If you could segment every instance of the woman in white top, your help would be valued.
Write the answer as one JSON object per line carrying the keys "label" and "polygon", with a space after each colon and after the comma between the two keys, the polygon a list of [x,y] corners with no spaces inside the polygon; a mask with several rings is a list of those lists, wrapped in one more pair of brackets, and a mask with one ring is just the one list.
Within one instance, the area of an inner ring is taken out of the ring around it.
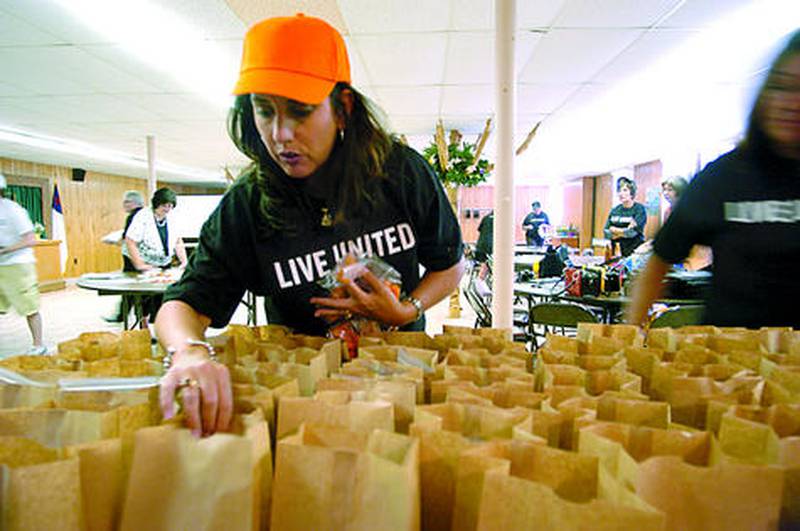
{"label": "woman in white top", "polygon": [[[185,248],[182,239],[174,233],[170,233],[167,218],[177,201],[176,193],[167,187],[156,190],[151,200],[151,208],[143,208],[134,216],[125,232],[123,251],[124,272],[142,272],[158,268],[169,268],[172,264],[176,256],[182,269],[187,263]],[[154,317],[161,305],[163,296],[159,294],[149,297],[144,303],[143,319],[141,325],[143,329],[148,324],[148,317]]]}
{"label": "woman in white top", "polygon": [[125,234],[125,245],[123,249],[124,265],[123,270],[130,272],[137,271],[141,272],[156,268],[165,268],[171,266],[174,256],[178,258],[181,267],[185,267],[187,261],[185,249],[182,240],[178,235],[170,233],[167,218],[171,210],[175,207],[177,200],[176,194],[170,189],[165,187],[157,190],[151,200],[151,208],[143,208],[134,216]]}

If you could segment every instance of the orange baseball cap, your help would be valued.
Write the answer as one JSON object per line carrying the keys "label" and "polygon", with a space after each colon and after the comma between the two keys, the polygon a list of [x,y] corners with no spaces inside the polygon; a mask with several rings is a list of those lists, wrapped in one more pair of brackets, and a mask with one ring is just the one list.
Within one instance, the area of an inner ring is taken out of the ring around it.
{"label": "orange baseball cap", "polygon": [[350,67],[345,43],[339,32],[321,19],[298,14],[292,17],[277,17],[264,20],[251,27],[245,35],[240,75],[233,92],[236,95],[252,93],[271,94],[311,104],[319,104],[328,96],[337,82],[350,83]]}

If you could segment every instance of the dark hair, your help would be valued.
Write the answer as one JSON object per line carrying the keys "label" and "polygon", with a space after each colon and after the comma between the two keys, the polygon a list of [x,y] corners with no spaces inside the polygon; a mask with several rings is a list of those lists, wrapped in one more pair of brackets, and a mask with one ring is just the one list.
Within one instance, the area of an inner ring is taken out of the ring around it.
{"label": "dark hair", "polygon": [[631,197],[634,198],[636,194],[637,190],[637,185],[633,180],[626,177],[620,177],[617,182],[616,189],[618,193],[622,186],[626,186],[629,190]]}
{"label": "dark hair", "polygon": [[664,180],[662,183],[662,191],[665,186],[671,187],[675,193],[677,199],[679,198],[688,185],[688,180],[680,176],[674,176]]}
{"label": "dark hair", "polygon": [[167,187],[163,187],[155,191],[152,197],[151,202],[151,206],[153,210],[164,204],[171,204],[176,207],[177,203],[177,196],[174,191]]}
{"label": "dark hair", "polygon": [[769,138],[763,128],[762,119],[765,91],[774,80],[774,75],[785,62],[794,55],[800,53],[800,30],[796,30],[789,38],[785,46],[772,63],[765,79],[759,90],[754,104],[749,114],[744,141],[739,145],[744,149],[749,150],[760,157],[773,158],[777,156]]}
{"label": "dark hair", "polygon": [[[378,179],[385,177],[384,166],[394,144],[393,139],[381,124],[378,109],[363,95],[346,83],[337,83],[329,97],[333,110],[345,123],[343,139],[337,139],[329,160],[321,171],[340,172],[342,177],[336,184],[337,195],[334,206],[336,222],[362,214],[377,206],[383,198],[375,184]],[[292,230],[291,221],[287,219],[288,210],[297,209],[302,213],[311,214],[309,199],[298,193],[282,170],[271,158],[256,128],[249,94],[237,96],[228,116],[228,134],[237,148],[254,162],[240,174],[240,179],[253,179],[260,192],[259,211],[268,228]],[[341,95],[346,89],[352,93],[352,111],[347,113],[342,103]]]}
{"label": "dark hair", "polygon": [[541,203],[538,201],[534,201],[533,203],[532,201],[531,207],[535,209],[536,208],[541,208]]}

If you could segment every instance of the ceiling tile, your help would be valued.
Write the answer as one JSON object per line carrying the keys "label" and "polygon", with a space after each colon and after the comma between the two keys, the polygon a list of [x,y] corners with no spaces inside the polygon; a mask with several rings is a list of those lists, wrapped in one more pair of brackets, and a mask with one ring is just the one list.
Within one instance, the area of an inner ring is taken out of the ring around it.
{"label": "ceiling tile", "polygon": [[15,16],[13,11],[7,11],[0,5],[0,46],[32,46],[57,44],[63,42],[53,35],[45,31],[40,30],[35,26]]}
{"label": "ceiling tile", "polygon": [[352,39],[367,66],[367,73],[374,86],[399,85],[407,86],[420,85],[429,85],[441,83],[444,71],[446,34],[401,34],[377,36],[357,36]]}
{"label": "ceiling tile", "polygon": [[555,21],[554,26],[571,28],[584,27],[607,28],[643,28],[650,27],[673,8],[682,2],[679,0],[571,0],[566,3]]}
{"label": "ceiling tile", "polygon": [[534,1],[523,1],[517,3],[517,26],[520,28],[546,28],[552,25],[562,8],[568,3],[567,0],[538,0]]}
{"label": "ceiling tile", "polygon": [[542,37],[519,77],[520,82],[531,83],[581,82],[589,80],[642,34],[642,30],[618,30],[584,29],[582,30],[553,30]]}
{"label": "ceiling tile", "polygon": [[747,5],[752,4],[753,0],[687,0],[680,8],[661,24],[661,27],[668,28],[680,28],[689,29],[706,27],[715,23],[726,16]]}
{"label": "ceiling tile", "polygon": [[384,111],[391,115],[428,114],[438,115],[443,89],[439,86],[425,86],[423,87],[375,87],[375,93],[379,104]]}
{"label": "ceiling tile", "polygon": [[350,34],[354,35],[417,32],[445,31],[450,27],[450,18],[451,0],[386,0],[378,2],[371,0],[339,0],[340,9]]}
{"label": "ceiling tile", "polygon": [[620,81],[643,72],[652,66],[695,34],[695,30],[671,30],[657,29],[645,33],[632,45],[626,49],[610,63],[600,70],[593,80],[602,83],[611,83]]}
{"label": "ceiling tile", "polygon": [[[451,33],[448,40],[444,83],[448,85],[457,84],[476,84],[493,83],[495,76],[495,38],[493,33],[479,32],[465,32],[461,33]],[[541,38],[541,34],[521,31],[517,33],[515,53],[516,72],[519,73],[529,59]]]}
{"label": "ceiling tile", "polygon": [[436,123],[438,116],[434,114],[426,115],[396,115],[389,117],[393,131],[399,134],[412,135],[429,135]]}
{"label": "ceiling tile", "polygon": [[544,114],[548,114],[553,112],[567,100],[569,96],[577,90],[581,85],[573,83],[566,83],[564,84],[522,84],[518,86],[517,94],[519,110],[527,113]]}
{"label": "ceiling tile", "polygon": [[58,71],[60,58],[65,55],[65,50],[61,47],[48,47],[39,47],[0,48],[0,63],[3,77],[13,81],[15,85],[31,94],[38,95],[51,94],[55,95],[64,94],[78,94],[87,92],[84,84],[67,79],[60,80],[54,73]]}
{"label": "ceiling tile", "polygon": [[0,0],[0,8],[18,18],[35,27],[42,33],[51,35],[55,42],[62,43],[79,43],[98,42],[104,40],[99,34],[92,31],[81,21],[72,16],[70,12],[53,0]]}
{"label": "ceiling tile", "polygon": [[456,85],[443,87],[442,94],[441,114],[451,116],[468,114],[481,115],[485,118],[494,113],[495,105],[494,97],[495,93],[493,84],[485,84],[483,85],[460,86]]}
{"label": "ceiling tile", "polygon": [[451,12],[449,29],[452,31],[493,31],[494,27],[494,6],[492,0],[460,0],[455,3]]}

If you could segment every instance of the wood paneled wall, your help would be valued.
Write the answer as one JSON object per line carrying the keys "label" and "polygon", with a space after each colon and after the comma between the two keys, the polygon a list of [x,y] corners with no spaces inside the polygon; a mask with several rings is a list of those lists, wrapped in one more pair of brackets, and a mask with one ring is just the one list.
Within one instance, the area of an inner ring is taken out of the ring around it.
{"label": "wood paneled wall", "polygon": [[[493,208],[494,200],[494,186],[479,186],[471,188],[463,188],[460,192],[460,204],[459,221],[461,225],[464,241],[472,243],[476,242],[478,236],[477,229],[481,219]],[[531,210],[530,206],[532,202],[537,200],[541,202],[544,211],[548,212],[549,187],[544,186],[516,186],[515,191],[515,210],[514,214],[515,236],[515,243],[525,243],[524,232],[521,227],[522,221]],[[472,214],[477,210],[480,214],[477,218]],[[469,210],[469,217],[466,216]]]}
{"label": "wood paneled wall", "polygon": [[[599,176],[595,177],[596,182],[595,189],[595,196],[594,225],[593,238],[604,238],[603,230],[614,201],[614,196],[616,192],[613,187],[613,179],[611,174],[604,174]],[[588,244],[592,243],[589,240]]]}
{"label": "wood paneled wall", "polygon": [[651,239],[654,237],[661,225],[661,204],[660,200],[661,196],[662,164],[660,160],[656,160],[634,166],[634,180],[637,186],[637,192],[636,201],[641,203],[647,206],[647,200],[648,196],[658,198],[659,209],[653,213],[648,210],[647,222],[645,229],[645,239]]}
{"label": "wood paneled wall", "polygon": [[[76,277],[88,272],[105,272],[122,268],[121,251],[119,247],[103,244],[100,240],[105,234],[123,228],[125,216],[122,206],[122,196],[128,190],[137,190],[146,196],[147,182],[142,179],[87,171],[83,182],[72,181],[71,168],[4,158],[0,158],[0,169],[10,183],[42,187],[43,205],[48,235],[52,235],[51,218],[50,214],[53,188],[57,183],[64,213],[68,250],[65,278]],[[218,188],[189,186],[158,182],[158,186],[168,186],[180,194],[220,193]]]}

